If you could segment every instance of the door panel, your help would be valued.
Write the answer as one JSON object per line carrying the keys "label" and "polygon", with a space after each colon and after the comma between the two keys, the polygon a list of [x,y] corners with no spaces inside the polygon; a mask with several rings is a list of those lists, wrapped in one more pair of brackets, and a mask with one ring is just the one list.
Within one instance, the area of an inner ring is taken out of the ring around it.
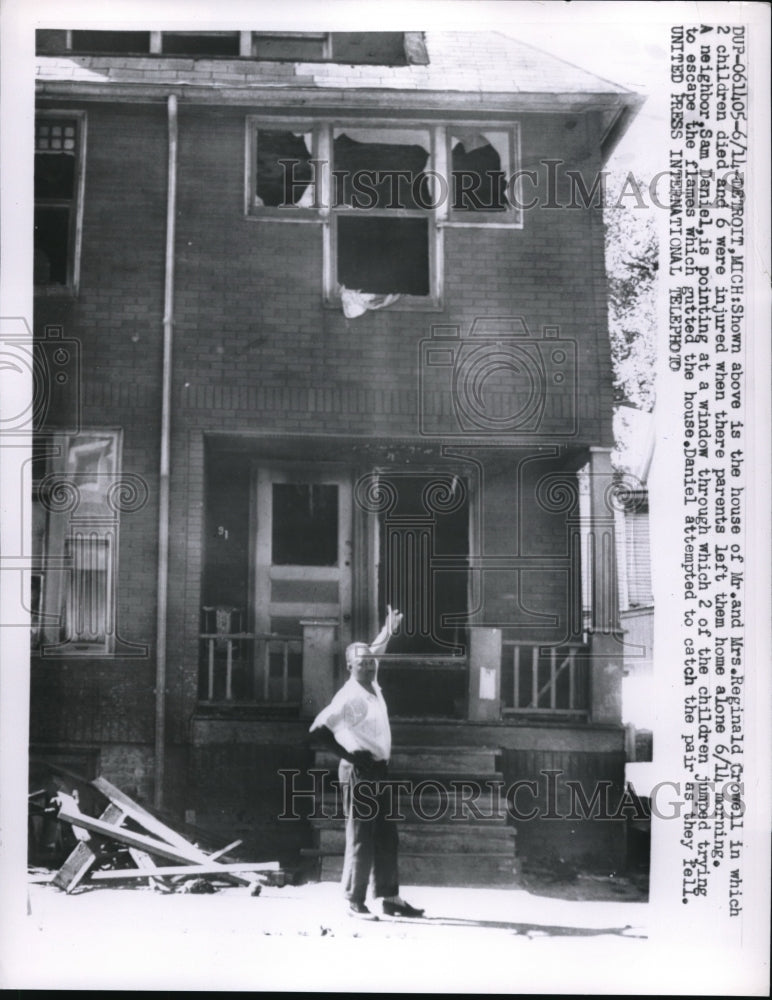
{"label": "door panel", "polygon": [[[351,479],[345,473],[283,468],[261,468],[257,475],[256,498],[257,523],[255,573],[255,632],[302,637],[302,620],[313,618],[335,619],[342,649],[350,640],[351,598]],[[256,643],[256,675],[262,674],[263,691],[289,690],[299,697],[298,678],[301,662],[297,657],[287,665],[275,656],[267,661],[260,654],[261,643]],[[277,672],[289,669],[293,674],[288,685],[278,683]]]}

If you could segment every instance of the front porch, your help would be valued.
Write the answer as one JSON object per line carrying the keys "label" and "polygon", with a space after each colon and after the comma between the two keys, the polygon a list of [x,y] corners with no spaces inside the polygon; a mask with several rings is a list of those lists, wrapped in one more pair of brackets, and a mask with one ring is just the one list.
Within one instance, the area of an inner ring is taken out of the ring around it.
{"label": "front porch", "polygon": [[[515,720],[533,718],[587,721],[591,712],[590,645],[543,646],[504,638],[501,629],[472,630],[468,656],[433,654],[380,654],[379,679],[393,719]],[[335,693],[334,678],[343,679],[339,664],[341,658],[335,621],[303,621],[301,637],[276,633],[204,632],[200,634],[198,710],[208,715],[250,712],[256,716],[313,718]]]}
{"label": "front porch", "polygon": [[393,717],[516,722],[525,718],[619,724],[623,642],[618,623],[614,560],[614,484],[606,449],[454,447],[452,456],[445,447],[350,439],[238,438],[204,435],[204,529],[198,634],[187,638],[186,673],[196,657],[195,713],[313,718],[346,679],[343,651],[351,639],[366,639],[377,633],[387,603],[404,611],[403,630],[380,659],[380,679]]}

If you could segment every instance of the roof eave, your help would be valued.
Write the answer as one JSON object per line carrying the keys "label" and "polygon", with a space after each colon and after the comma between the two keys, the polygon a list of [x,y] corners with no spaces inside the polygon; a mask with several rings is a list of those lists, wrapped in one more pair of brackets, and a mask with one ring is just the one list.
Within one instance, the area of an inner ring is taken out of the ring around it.
{"label": "roof eave", "polygon": [[596,111],[616,113],[603,141],[617,142],[644,100],[632,92],[489,92],[379,88],[289,87],[285,84],[250,86],[215,86],[198,83],[168,82],[91,81],[40,79],[35,84],[38,99],[126,102],[161,102],[171,94],[190,104],[249,106],[269,100],[271,106],[314,110],[332,106],[337,109],[428,110],[479,113],[483,111],[502,112],[557,112],[579,113]]}

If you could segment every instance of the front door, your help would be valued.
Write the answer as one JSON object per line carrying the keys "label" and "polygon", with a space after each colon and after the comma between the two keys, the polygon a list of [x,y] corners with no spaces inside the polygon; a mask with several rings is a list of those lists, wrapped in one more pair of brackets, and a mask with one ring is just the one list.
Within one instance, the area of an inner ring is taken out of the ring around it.
{"label": "front door", "polygon": [[[340,648],[344,649],[351,636],[351,573],[352,551],[351,482],[346,473],[275,467],[258,469],[256,492],[256,541],[254,618],[258,652],[263,642],[266,655],[258,656],[264,700],[297,702],[301,697],[302,649],[298,641],[302,636],[302,620],[327,619],[337,622]],[[283,635],[283,640],[260,640],[259,635]]]}
{"label": "front door", "polygon": [[379,520],[379,609],[382,617],[387,604],[402,611],[404,616],[401,632],[389,642],[388,653],[400,659],[383,660],[380,681],[393,716],[465,718],[467,683],[467,640],[469,529],[469,486],[467,480],[448,472],[401,471],[382,474],[381,486],[395,499]]}

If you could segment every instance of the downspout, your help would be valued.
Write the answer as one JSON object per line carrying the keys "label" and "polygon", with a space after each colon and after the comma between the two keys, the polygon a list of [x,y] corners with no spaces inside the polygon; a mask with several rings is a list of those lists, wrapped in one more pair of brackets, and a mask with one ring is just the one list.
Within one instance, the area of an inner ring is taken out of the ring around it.
{"label": "downspout", "polygon": [[178,131],[176,95],[169,95],[168,100],[168,172],[164,302],[163,327],[162,400],[160,446],[158,536],[156,672],[155,687],[154,802],[156,808],[162,808],[165,770],[165,740],[167,663],[166,659],[169,558],[170,460],[170,450],[174,285],[177,159]]}

